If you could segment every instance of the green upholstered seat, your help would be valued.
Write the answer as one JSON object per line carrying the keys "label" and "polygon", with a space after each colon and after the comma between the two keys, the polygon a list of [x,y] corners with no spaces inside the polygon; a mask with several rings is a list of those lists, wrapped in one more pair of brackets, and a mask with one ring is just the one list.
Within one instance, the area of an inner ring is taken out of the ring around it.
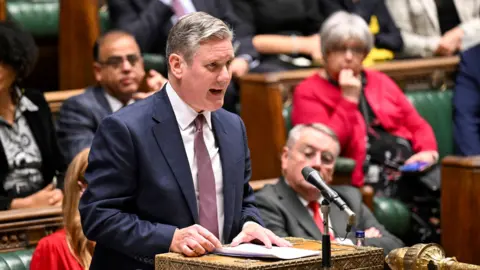
{"label": "green upholstered seat", "polygon": [[443,91],[435,90],[427,90],[425,91],[420,91],[408,93],[407,96],[419,113],[431,126],[435,134],[439,150],[440,159],[448,155],[452,155],[454,146],[453,142],[452,103],[452,91],[450,90]]}
{"label": "green upholstered seat", "polygon": [[410,226],[410,219],[411,221],[410,211],[405,204],[397,200],[389,198],[379,197],[374,197],[374,214],[377,219],[387,230],[395,235],[399,236],[403,236],[407,233]]}
{"label": "green upholstered seat", "polygon": [[29,270],[32,256],[34,249],[25,249],[27,250],[23,250],[12,252],[0,253],[0,269],[5,270]]}

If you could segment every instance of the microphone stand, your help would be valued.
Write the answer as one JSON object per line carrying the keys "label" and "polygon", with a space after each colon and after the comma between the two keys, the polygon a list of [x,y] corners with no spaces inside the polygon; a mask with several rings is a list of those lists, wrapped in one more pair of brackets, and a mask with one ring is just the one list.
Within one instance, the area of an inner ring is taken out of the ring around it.
{"label": "microphone stand", "polygon": [[326,270],[331,269],[331,244],[329,230],[329,220],[330,202],[324,198],[321,203],[321,210],[323,217],[323,221],[324,227],[322,237],[322,269]]}

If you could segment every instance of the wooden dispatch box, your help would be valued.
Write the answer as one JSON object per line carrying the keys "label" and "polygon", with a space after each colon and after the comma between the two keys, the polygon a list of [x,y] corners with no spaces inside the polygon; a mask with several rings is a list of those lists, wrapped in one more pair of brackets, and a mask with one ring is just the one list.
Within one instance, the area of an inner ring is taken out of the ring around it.
{"label": "wooden dispatch box", "polygon": [[[290,269],[294,270],[307,269],[321,269],[322,255],[290,260],[251,259],[236,257],[230,257],[211,254],[200,257],[189,258],[177,253],[165,253],[156,255],[155,262],[155,270],[171,269],[194,270],[221,269],[238,270],[249,269]],[[384,258],[383,249],[372,247],[361,247],[333,244],[331,247],[332,252],[331,261],[332,269],[384,269]],[[321,250],[321,242],[299,238],[286,238],[297,248],[316,250]]]}

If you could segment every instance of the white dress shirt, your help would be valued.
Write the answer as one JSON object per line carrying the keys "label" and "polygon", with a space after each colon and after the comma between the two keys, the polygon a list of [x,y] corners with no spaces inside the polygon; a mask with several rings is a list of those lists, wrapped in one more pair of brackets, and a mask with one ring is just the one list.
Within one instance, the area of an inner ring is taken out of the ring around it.
{"label": "white dress shirt", "polygon": [[[197,210],[198,212],[199,195],[197,175],[197,165],[194,156],[194,143],[195,129],[194,120],[199,114],[181,99],[169,83],[167,83],[166,88],[167,94],[173,109],[180,131],[184,145],[185,150],[188,160],[191,172],[196,196]],[[204,139],[208,152],[210,156],[215,180],[217,209],[219,236],[219,240],[224,243],[223,235],[224,219],[224,205],[223,186],[222,165],[221,163],[219,149],[215,142],[211,119],[211,112],[207,111],[201,112],[205,116],[206,122],[203,126],[203,131]]]}
{"label": "white dress shirt", "polygon": [[[109,94],[105,91],[104,94],[111,109],[112,113],[113,113],[119,110],[124,107],[124,105],[121,101]],[[134,100],[132,99],[131,98],[127,104],[128,105],[134,103]]]}
{"label": "white dress shirt", "polygon": [[[179,0],[186,14],[190,14],[191,13],[196,12],[196,10],[191,0]],[[170,6],[171,6],[172,2],[172,0],[158,0],[164,3],[165,5]],[[178,20],[177,16],[175,15],[173,15],[171,19],[172,24],[175,24]]]}
{"label": "white dress shirt", "polygon": [[[328,217],[329,231],[335,238],[335,240],[337,243],[344,244],[353,245],[353,242],[349,239],[348,238],[344,240],[343,239],[336,236],[335,233],[332,228],[332,225],[330,216]],[[309,202],[304,199],[300,196],[298,196],[298,197],[301,202],[303,206],[307,208],[309,213],[312,217],[312,220],[314,214],[312,209],[308,206]],[[323,199],[323,196],[322,196],[318,199],[318,203],[320,204],[319,211],[319,213],[323,221],[323,218],[324,220],[323,214],[321,211],[321,203]],[[331,212],[328,214],[330,215]]]}

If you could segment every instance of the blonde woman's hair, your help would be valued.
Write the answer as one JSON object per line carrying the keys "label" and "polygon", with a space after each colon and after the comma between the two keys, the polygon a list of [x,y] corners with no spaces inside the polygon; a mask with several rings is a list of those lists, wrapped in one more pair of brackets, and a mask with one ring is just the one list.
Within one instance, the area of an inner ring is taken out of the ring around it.
{"label": "blonde woman's hair", "polygon": [[85,184],[84,176],[88,163],[89,148],[83,150],[78,154],[76,156],[70,164],[65,177],[65,183],[63,203],[63,217],[66,234],[67,243],[70,251],[84,269],[89,269],[94,249],[94,242],[88,240],[85,236],[82,229],[78,207],[81,194],[81,186],[77,183],[79,181]]}

